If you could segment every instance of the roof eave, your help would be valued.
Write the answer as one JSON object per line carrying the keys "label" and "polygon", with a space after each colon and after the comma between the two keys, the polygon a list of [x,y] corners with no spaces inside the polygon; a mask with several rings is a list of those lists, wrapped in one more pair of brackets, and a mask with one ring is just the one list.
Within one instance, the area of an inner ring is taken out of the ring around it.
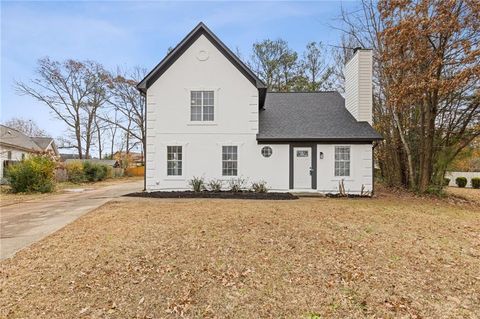
{"label": "roof eave", "polygon": [[338,137],[300,137],[296,138],[294,137],[290,138],[270,137],[262,137],[257,134],[257,142],[262,143],[283,143],[306,142],[331,143],[352,143],[350,142],[357,143],[361,142],[364,143],[371,143],[375,141],[379,141],[383,140],[383,137],[344,137],[346,138]]}

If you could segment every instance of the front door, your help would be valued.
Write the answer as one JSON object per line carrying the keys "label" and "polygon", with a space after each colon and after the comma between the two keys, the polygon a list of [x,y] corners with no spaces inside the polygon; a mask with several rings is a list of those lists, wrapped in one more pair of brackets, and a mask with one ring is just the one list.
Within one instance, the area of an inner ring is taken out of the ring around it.
{"label": "front door", "polygon": [[293,172],[294,178],[294,189],[312,189],[312,166],[311,168],[312,160],[312,147],[294,147],[293,151],[294,163],[294,168]]}

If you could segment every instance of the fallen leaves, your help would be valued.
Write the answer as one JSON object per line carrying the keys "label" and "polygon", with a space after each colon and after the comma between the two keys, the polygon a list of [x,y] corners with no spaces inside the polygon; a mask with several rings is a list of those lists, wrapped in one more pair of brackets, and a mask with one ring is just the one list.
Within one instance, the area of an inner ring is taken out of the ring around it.
{"label": "fallen leaves", "polygon": [[471,206],[437,205],[437,200],[411,198],[394,201],[392,196],[361,200],[312,198],[289,202],[189,200],[132,200],[110,203],[1,263],[1,284],[0,315],[9,318],[27,317],[38,318],[84,318],[236,317],[306,317],[309,313],[311,318],[408,317],[471,317],[480,312],[480,279],[479,275],[480,216],[471,210]]}

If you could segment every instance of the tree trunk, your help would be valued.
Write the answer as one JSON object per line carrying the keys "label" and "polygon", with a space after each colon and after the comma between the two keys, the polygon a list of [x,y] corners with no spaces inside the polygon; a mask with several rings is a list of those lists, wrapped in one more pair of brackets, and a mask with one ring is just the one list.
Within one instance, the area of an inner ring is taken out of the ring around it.
{"label": "tree trunk", "polygon": [[409,180],[408,183],[409,187],[413,190],[416,188],[414,174],[412,157],[410,148],[408,144],[402,131],[398,115],[394,109],[393,114],[393,115],[396,126],[398,132],[404,149],[407,157],[408,171]]}

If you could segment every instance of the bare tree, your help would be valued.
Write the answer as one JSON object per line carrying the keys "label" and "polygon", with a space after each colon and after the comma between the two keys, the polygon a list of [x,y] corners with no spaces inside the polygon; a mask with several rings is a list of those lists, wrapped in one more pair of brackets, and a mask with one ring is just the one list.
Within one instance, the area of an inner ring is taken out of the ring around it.
{"label": "bare tree", "polygon": [[16,83],[17,92],[22,95],[27,95],[32,97],[48,106],[56,118],[62,120],[67,126],[67,136],[74,140],[66,144],[76,149],[80,158],[89,155],[95,129],[94,121],[98,109],[104,101],[105,88],[102,83],[105,79],[105,73],[101,65],[92,61],[83,62],[72,60],[67,60],[63,62],[54,61],[48,58],[38,60],[38,67],[36,71],[37,77],[28,83],[20,82]]}
{"label": "bare tree", "polygon": [[41,136],[48,136],[48,134],[45,130],[41,129],[35,121],[31,119],[20,118],[18,117],[14,117],[4,123],[4,125],[17,130],[27,135],[28,136],[40,137]]}
{"label": "bare tree", "polygon": [[[130,72],[123,71],[118,68],[116,74],[110,76],[109,83],[110,95],[108,101],[109,106],[116,114],[115,120],[102,114],[102,120],[109,123],[114,124],[119,128],[125,132],[126,144],[126,151],[129,152],[138,142],[141,143],[143,155],[145,152],[146,144],[145,104],[145,100],[136,87],[137,83],[145,76],[146,70],[140,67],[136,67]],[[130,142],[133,137],[134,141]]]}

